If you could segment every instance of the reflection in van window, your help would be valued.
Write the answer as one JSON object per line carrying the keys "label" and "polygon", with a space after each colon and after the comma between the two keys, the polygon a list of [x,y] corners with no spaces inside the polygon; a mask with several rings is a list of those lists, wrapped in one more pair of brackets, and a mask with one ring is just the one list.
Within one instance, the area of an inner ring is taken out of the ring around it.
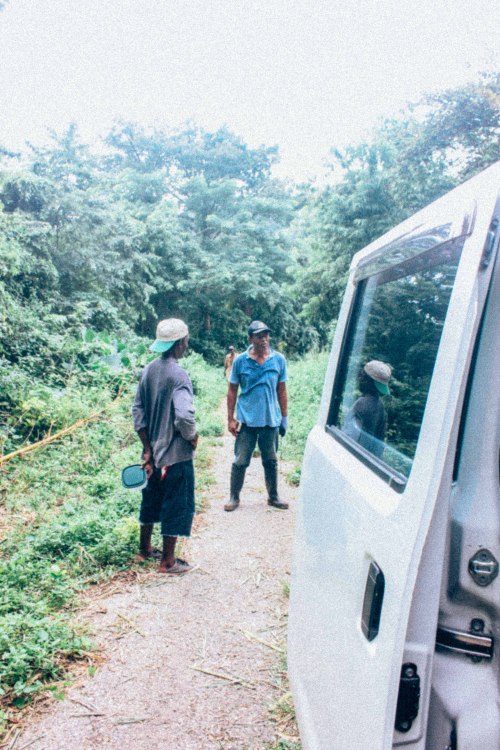
{"label": "reflection in van window", "polygon": [[404,477],[408,477],[414,456],[437,352],[464,239],[459,238],[374,274],[359,283],[347,338],[344,345],[330,409],[329,425],[334,435],[339,431],[348,438],[347,445],[351,450],[359,450],[365,458],[374,457]]}
{"label": "reflection in van window", "polygon": [[384,450],[384,443],[386,423],[386,413],[380,397],[390,393],[388,385],[391,374],[391,368],[385,363],[374,360],[365,364],[359,375],[358,383],[361,395],[355,402],[347,414],[343,430],[353,440],[378,457],[382,457]]}

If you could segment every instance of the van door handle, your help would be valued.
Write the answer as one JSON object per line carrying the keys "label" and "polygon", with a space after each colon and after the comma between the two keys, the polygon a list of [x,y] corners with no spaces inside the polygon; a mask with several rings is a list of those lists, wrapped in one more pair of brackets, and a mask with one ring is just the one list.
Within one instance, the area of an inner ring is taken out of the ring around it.
{"label": "van door handle", "polygon": [[377,635],[379,631],[380,621],[383,601],[385,586],[385,578],[383,572],[376,562],[372,560],[368,573],[365,590],[362,612],[361,627],[364,634],[368,641],[372,641]]}

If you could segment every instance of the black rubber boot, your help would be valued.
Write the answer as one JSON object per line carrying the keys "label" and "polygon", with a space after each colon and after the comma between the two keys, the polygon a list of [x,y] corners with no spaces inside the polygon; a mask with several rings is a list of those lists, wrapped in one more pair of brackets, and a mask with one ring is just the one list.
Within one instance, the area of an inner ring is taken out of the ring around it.
{"label": "black rubber boot", "polygon": [[242,467],[232,464],[230,486],[230,499],[224,506],[224,511],[233,511],[238,507],[240,500],[240,492],[243,486],[246,469],[246,467]]}
{"label": "black rubber boot", "polygon": [[269,461],[264,464],[265,481],[268,494],[268,505],[278,509],[288,509],[288,503],[281,502],[279,498],[277,486],[278,480],[278,470],[277,461]]}

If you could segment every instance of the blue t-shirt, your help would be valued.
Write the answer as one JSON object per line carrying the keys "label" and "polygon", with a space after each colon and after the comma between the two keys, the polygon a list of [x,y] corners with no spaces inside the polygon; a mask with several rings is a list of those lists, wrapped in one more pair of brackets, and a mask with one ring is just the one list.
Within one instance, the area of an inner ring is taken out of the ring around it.
{"label": "blue t-shirt", "polygon": [[237,419],[250,427],[279,427],[281,420],[281,413],[277,397],[277,384],[287,380],[286,360],[284,356],[272,349],[266,360],[261,365],[249,356],[251,346],[247,351],[238,356],[234,361],[230,379],[230,383],[240,385],[240,391],[237,406]]}

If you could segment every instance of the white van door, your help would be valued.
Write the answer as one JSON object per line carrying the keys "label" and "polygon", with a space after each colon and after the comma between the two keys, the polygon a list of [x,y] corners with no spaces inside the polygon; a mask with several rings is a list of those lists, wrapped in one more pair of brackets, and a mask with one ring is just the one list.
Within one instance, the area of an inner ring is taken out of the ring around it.
{"label": "white van door", "polygon": [[[470,400],[470,374],[489,293],[498,245],[500,162],[422,211],[357,254],[353,260],[327,372],[318,422],[308,438],[303,464],[289,612],[289,674],[304,750],[384,750],[401,745],[421,750],[472,750],[472,745],[458,743],[453,703],[434,712],[446,725],[437,744],[427,744],[430,696],[444,695],[448,677],[438,685],[439,663],[433,678],[437,629],[443,651],[456,647],[465,631],[476,667],[493,670],[493,639],[484,621],[481,633],[439,618],[441,589],[450,556],[450,517],[456,478],[456,449],[464,438],[462,414],[465,393]],[[484,711],[497,715],[496,692],[490,692]],[[479,550],[476,568],[479,575],[492,567]],[[497,512],[491,541],[499,531]],[[458,662],[469,658],[456,651]],[[498,478],[489,491],[498,492]],[[497,746],[479,743],[487,750]],[[453,680],[461,673],[457,666]]]}

